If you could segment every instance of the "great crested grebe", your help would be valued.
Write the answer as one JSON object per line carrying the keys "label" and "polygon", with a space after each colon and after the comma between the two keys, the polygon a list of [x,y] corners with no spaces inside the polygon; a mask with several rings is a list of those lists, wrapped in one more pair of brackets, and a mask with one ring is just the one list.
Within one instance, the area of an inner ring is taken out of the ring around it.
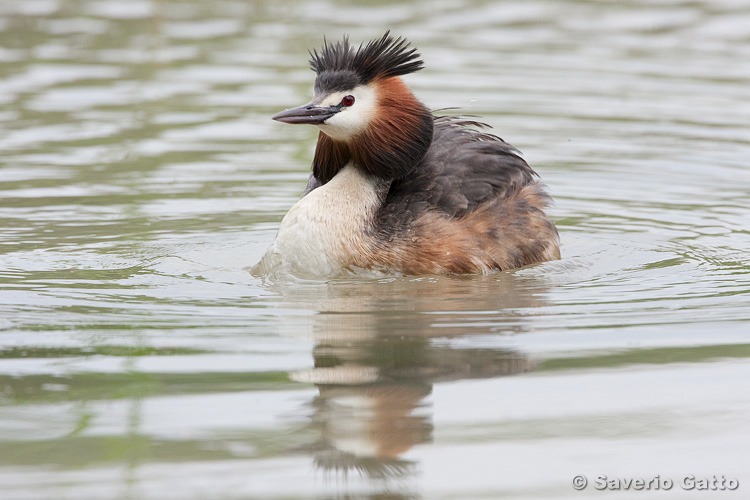
{"label": "great crested grebe", "polygon": [[498,137],[481,131],[489,126],[457,116],[434,116],[414,95],[399,76],[423,69],[421,55],[402,38],[393,38],[388,31],[380,38],[354,49],[347,39],[310,52],[312,69],[317,73],[312,102],[277,114],[272,119],[291,124],[314,124],[320,129],[311,174],[301,199],[293,205],[282,221],[275,240],[255,270],[265,274],[281,268],[298,275],[331,276],[347,271],[372,270],[408,274],[483,273],[514,268],[560,258],[558,232],[543,210],[551,200],[530,166],[519,156],[518,151]]}

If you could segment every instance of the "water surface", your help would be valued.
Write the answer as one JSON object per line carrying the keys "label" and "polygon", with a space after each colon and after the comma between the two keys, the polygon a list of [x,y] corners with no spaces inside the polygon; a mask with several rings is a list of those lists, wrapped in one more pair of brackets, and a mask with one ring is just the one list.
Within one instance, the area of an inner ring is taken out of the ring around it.
{"label": "water surface", "polygon": [[[578,498],[594,490],[595,477],[671,478],[673,489],[626,493],[638,498],[683,498],[685,476],[737,478],[740,492],[750,487],[747,468],[750,362],[750,3],[738,0],[496,2],[476,0],[386,2],[301,1],[265,2],[4,0],[0,6],[0,480],[4,499],[71,499]],[[405,78],[426,105],[480,115],[535,166],[557,202],[551,213],[561,233],[563,260],[488,276],[353,277],[328,281],[260,281],[248,272],[273,239],[278,223],[304,188],[316,136],[312,128],[286,126],[269,120],[273,112],[308,101],[314,74],[307,68],[307,49],[347,32],[357,42],[379,36],[388,28],[411,39],[423,55],[427,69]],[[570,482],[581,473],[589,478],[587,493],[574,490]]]}

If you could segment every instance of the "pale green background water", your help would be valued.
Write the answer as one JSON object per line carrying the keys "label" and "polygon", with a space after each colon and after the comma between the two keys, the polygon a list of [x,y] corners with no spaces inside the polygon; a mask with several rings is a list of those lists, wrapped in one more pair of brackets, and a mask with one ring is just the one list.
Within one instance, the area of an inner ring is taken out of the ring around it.
{"label": "pale green background water", "polygon": [[[281,1],[1,0],[0,15],[0,495],[1,499],[387,499],[738,498],[750,496],[750,257],[750,2],[739,0],[549,1],[501,2],[464,0],[399,2]],[[355,278],[330,282],[264,283],[247,273],[274,237],[279,221],[304,188],[316,130],[271,122],[273,112],[308,101],[314,74],[307,69],[307,49],[347,32],[357,41],[378,37],[388,28],[414,41],[428,68],[405,79],[430,108],[456,107],[481,116],[521,151],[549,185],[557,203],[552,212],[562,236],[564,260],[486,277]],[[673,479],[670,491],[608,493],[571,488],[574,475]],[[687,494],[679,483],[688,475],[738,478],[739,490]]]}

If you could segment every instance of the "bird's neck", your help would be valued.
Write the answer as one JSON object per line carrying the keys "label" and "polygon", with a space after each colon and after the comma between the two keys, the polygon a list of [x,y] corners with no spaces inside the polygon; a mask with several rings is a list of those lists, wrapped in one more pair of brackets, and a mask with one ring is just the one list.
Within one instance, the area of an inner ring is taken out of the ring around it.
{"label": "bird's neck", "polygon": [[368,125],[367,129],[349,141],[337,141],[320,131],[313,164],[313,174],[323,184],[327,183],[351,160],[355,166],[373,177],[390,180],[406,177],[422,159],[428,150],[433,138],[434,120],[430,111],[418,100],[398,77],[384,79],[378,83],[378,102],[376,114]]}

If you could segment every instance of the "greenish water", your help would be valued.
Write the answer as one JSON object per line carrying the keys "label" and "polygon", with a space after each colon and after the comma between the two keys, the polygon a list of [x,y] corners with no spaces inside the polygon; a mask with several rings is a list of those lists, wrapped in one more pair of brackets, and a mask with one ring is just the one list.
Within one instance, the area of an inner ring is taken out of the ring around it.
{"label": "greenish water", "polygon": [[[0,4],[0,497],[4,499],[558,499],[607,494],[596,490],[595,478],[671,478],[671,490],[621,491],[619,498],[736,498],[747,496],[750,395],[750,3],[738,0],[500,2],[457,0],[435,2],[4,0]],[[316,134],[313,129],[271,122],[273,112],[308,101],[314,73],[307,69],[307,49],[346,33],[359,42],[389,29],[412,40],[424,57],[426,69],[405,79],[430,108],[458,107],[489,122],[498,134],[522,150],[557,199],[552,214],[561,232],[563,260],[490,276],[434,276],[262,282],[247,272],[272,241],[280,220],[304,188]],[[738,491],[686,492],[681,483],[688,476],[737,478]],[[585,493],[570,484],[579,473],[589,478]]]}

